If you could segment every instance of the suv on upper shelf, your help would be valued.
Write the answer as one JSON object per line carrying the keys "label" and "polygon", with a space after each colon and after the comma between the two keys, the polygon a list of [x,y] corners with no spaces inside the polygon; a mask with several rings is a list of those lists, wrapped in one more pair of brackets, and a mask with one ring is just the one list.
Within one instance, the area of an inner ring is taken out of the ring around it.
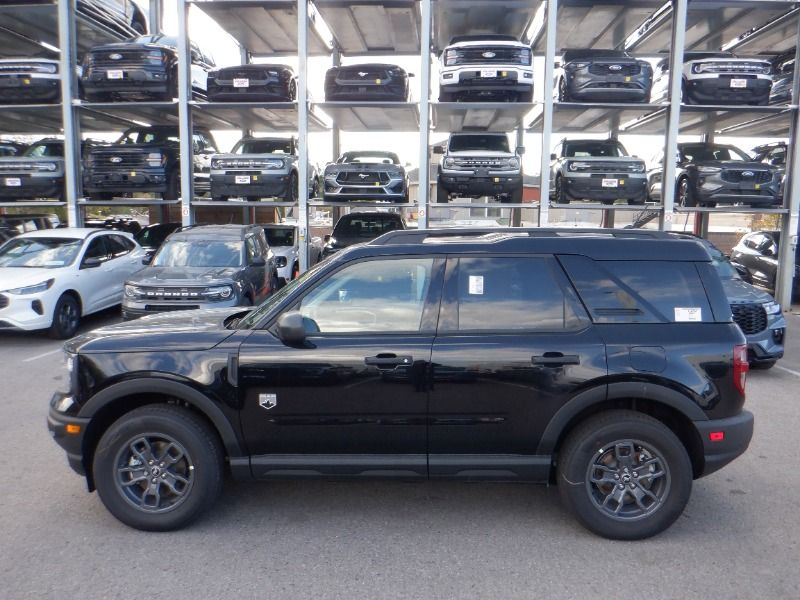
{"label": "suv on upper shelf", "polygon": [[334,227],[331,235],[326,235],[324,239],[323,257],[329,256],[351,245],[368,242],[390,231],[407,229],[407,225],[402,215],[392,212],[353,212],[348,214],[341,216]]}
{"label": "suv on upper shelf", "polygon": [[343,153],[335,163],[328,164],[324,171],[324,180],[323,197],[325,201],[352,200],[384,200],[392,202],[405,203],[409,202],[408,189],[408,178],[404,167],[395,153],[383,151],[352,151]]}
{"label": "suv on upper shelf", "polygon": [[[102,102],[112,100],[154,99],[171,101],[178,96],[178,42],[176,38],[158,34],[141,36],[127,41],[104,44],[92,48],[84,57],[81,79],[82,99],[92,102]],[[202,51],[194,42],[190,42],[191,72],[191,88],[196,96],[205,98],[207,86],[207,72],[214,67],[214,62],[210,55]]]}
{"label": "suv on upper shelf", "polygon": [[[737,203],[769,207],[782,206],[782,174],[776,167],[755,161],[744,152],[731,145],[699,142],[678,143],[675,204],[684,207],[704,206],[713,207],[718,203],[732,204]],[[664,154],[661,150],[654,159],[647,174],[649,195],[655,201],[660,201]]]}
{"label": "suv on upper shelf", "polygon": [[409,94],[409,78],[413,76],[397,65],[368,63],[333,67],[327,71],[325,79],[325,101],[393,101],[404,102],[408,100]]}
{"label": "suv on upper shelf", "polygon": [[35,103],[56,103],[60,101],[61,91],[58,60],[39,58],[10,58],[0,60],[0,104]]}
{"label": "suv on upper shelf", "polygon": [[[214,155],[211,159],[210,187],[212,200],[226,200],[230,197],[244,197],[248,200],[255,201],[265,197],[272,197],[287,202],[296,202],[299,195],[299,185],[297,140],[293,138],[273,138],[245,137],[238,141],[230,153]],[[309,179],[308,183],[309,197],[315,197],[318,192],[318,175],[313,166],[309,164]]]}
{"label": "suv on upper shelf", "polygon": [[647,197],[647,180],[645,161],[630,155],[618,140],[563,139],[556,147],[551,155],[550,178],[551,200],[559,204],[567,204],[573,199],[597,200],[609,206],[617,199],[623,199],[632,205],[644,204]]}
{"label": "suv on upper shelf", "polygon": [[148,265],[125,281],[122,309],[123,319],[131,319],[160,312],[239,306],[250,306],[259,303],[277,289],[278,281],[275,259],[261,227],[253,225],[209,225],[181,229],[170,235],[152,258],[143,261]]}
{"label": "suv on upper shelf", "polygon": [[473,236],[461,231],[394,231],[336,254],[251,311],[235,308],[192,312],[103,327],[65,344],[68,374],[50,404],[47,427],[70,461],[114,516],[133,528],[165,531],[186,526],[214,504],[228,472],[235,478],[266,479],[303,476],[478,479],[556,482],[563,502],[586,528],[611,539],[640,539],[660,533],[678,519],[689,501],[693,479],[712,474],[744,452],[752,438],[754,415],[743,409],[748,366],[746,345],[707,251],[695,242],[676,239],[624,239],[600,232],[536,229]]}
{"label": "suv on upper shelf", "polygon": [[[686,52],[684,56],[682,83],[682,103],[687,104],[739,104],[768,105],[772,81],[772,65],[768,60],[753,58],[739,58],[731,53],[719,52]],[[651,96],[652,102],[667,101],[669,93],[669,58],[664,58],[656,65]]]}
{"label": "suv on upper shelf", "polygon": [[653,71],[648,61],[635,58],[626,52],[619,50],[577,49],[568,49],[563,51],[561,64],[556,73],[556,89],[558,102],[584,101],[591,102],[611,102],[622,101],[649,102]]}
{"label": "suv on upper shelf", "polygon": [[502,202],[520,203],[522,201],[523,179],[521,157],[524,152],[524,147],[517,147],[514,153],[510,149],[508,137],[505,133],[485,132],[463,132],[451,134],[446,146],[434,146],[433,152],[443,155],[437,171],[437,203],[447,203],[452,195],[475,198],[486,196],[492,196]]}
{"label": "suv on upper shelf", "polygon": [[[119,140],[113,144],[88,150],[84,156],[83,185],[84,194],[91,199],[111,199],[115,194],[149,192],[162,193],[164,200],[177,200],[180,195],[180,140],[178,126],[136,126],[125,131]],[[211,156],[218,151],[210,130],[195,126],[193,138],[193,155],[195,191],[199,193],[208,193]]]}
{"label": "suv on upper shelf", "polygon": [[513,100],[519,102],[531,102],[533,98],[533,72],[531,48],[514,37],[506,35],[465,35],[454,37],[442,53],[440,59],[439,86],[439,102],[468,101],[498,101]]}
{"label": "suv on upper shelf", "polygon": [[21,156],[28,147],[28,144],[9,140],[0,140],[0,157],[8,157]]}
{"label": "suv on upper shelf", "polygon": [[207,86],[208,101],[237,101],[248,102],[255,101],[278,102],[292,102],[296,100],[297,88],[297,77],[291,67],[285,65],[263,64],[246,64],[216,69],[208,73]]}

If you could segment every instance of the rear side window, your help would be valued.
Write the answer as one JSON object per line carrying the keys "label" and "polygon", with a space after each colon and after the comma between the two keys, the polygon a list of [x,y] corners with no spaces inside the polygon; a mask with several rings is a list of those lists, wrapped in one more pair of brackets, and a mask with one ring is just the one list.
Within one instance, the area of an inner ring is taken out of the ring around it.
{"label": "rear side window", "polygon": [[594,261],[586,257],[566,256],[560,258],[594,321],[600,323],[714,322],[714,319],[701,278],[694,263],[661,261]]}

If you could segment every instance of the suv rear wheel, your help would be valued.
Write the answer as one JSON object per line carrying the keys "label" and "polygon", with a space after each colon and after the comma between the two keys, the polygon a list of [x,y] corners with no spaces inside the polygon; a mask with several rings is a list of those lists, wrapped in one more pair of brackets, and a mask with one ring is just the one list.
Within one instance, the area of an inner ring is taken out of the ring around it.
{"label": "suv rear wheel", "polygon": [[223,450],[216,435],[207,424],[188,410],[169,405],[149,405],[130,412],[112,424],[102,436],[94,454],[93,473],[98,493],[105,507],[122,522],[137,529],[152,531],[165,531],[180,528],[190,523],[213,504],[222,489]]}
{"label": "suv rear wheel", "polygon": [[560,453],[557,468],[557,482],[561,498],[586,528],[602,536],[613,539],[643,539],[657,534],[669,527],[682,513],[690,496],[692,481],[692,466],[685,448],[672,431],[652,417],[632,411],[615,410],[601,413],[588,419],[569,434]]}

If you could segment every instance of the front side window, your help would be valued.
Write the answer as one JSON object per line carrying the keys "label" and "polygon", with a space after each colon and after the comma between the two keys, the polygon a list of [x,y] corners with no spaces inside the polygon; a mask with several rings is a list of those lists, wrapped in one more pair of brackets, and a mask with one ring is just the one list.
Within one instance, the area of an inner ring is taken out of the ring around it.
{"label": "front side window", "polygon": [[84,255],[84,260],[91,258],[100,260],[102,262],[107,261],[110,257],[104,238],[106,236],[98,236],[92,239]]}
{"label": "front side window", "polygon": [[335,333],[415,332],[420,330],[423,312],[431,281],[434,258],[408,258],[404,259],[366,261],[347,266],[333,274],[304,297],[300,303],[299,311],[308,321],[311,332]]}
{"label": "front side window", "polygon": [[238,267],[242,265],[242,253],[241,242],[233,241],[210,241],[198,240],[194,241],[172,240],[165,243],[155,256],[151,264],[157,267]]}
{"label": "front side window", "polygon": [[457,269],[457,311],[455,327],[460,331],[553,331],[575,326],[577,317],[556,276],[551,259],[534,257],[486,257],[482,258],[460,258]]}

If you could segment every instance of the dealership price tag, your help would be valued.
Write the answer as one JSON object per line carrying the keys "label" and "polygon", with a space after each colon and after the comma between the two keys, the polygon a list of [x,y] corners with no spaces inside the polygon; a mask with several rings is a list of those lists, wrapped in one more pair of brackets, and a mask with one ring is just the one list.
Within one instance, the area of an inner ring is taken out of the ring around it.
{"label": "dealership price tag", "polygon": [[620,182],[616,179],[607,178],[603,178],[601,184],[602,187],[607,188],[617,188]]}
{"label": "dealership price tag", "polygon": [[233,87],[236,88],[248,88],[249,86],[249,79],[247,78],[234,78],[233,83]]}
{"label": "dealership price tag", "polygon": [[248,175],[236,175],[235,178],[235,183],[238,184],[250,184],[251,180],[250,176]]}
{"label": "dealership price tag", "polygon": [[674,318],[675,322],[698,322],[702,321],[702,309],[699,307],[674,307]]}
{"label": "dealership price tag", "polygon": [[747,88],[747,79],[731,79],[730,83],[730,87],[733,88]]}
{"label": "dealership price tag", "polygon": [[12,177],[8,177],[10,178],[5,178],[5,185],[9,187],[20,187],[21,185],[21,180],[20,178]]}
{"label": "dealership price tag", "polygon": [[483,78],[496,78],[497,76],[497,70],[491,69],[481,69],[480,72],[480,77]]}
{"label": "dealership price tag", "polygon": [[121,70],[108,70],[107,73],[107,78],[111,80],[121,80],[124,78],[123,71]]}
{"label": "dealership price tag", "polygon": [[470,295],[483,295],[484,291],[484,276],[476,276],[470,275],[468,282],[468,290]]}

